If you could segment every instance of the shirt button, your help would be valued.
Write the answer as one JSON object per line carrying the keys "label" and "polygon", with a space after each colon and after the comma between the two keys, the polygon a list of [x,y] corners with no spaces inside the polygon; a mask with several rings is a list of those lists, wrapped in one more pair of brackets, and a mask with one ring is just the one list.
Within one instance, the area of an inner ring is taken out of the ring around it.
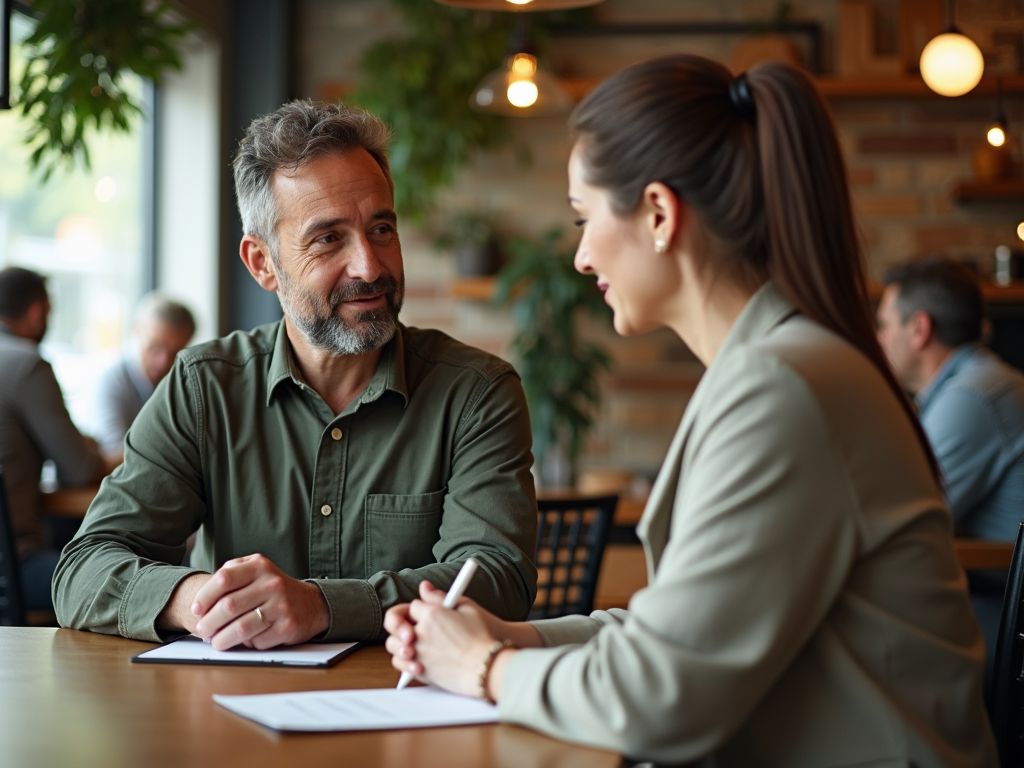
{"label": "shirt button", "polygon": [[338,428],[334,428],[331,432],[331,435],[334,440],[337,441],[341,440],[343,434],[342,430]]}
{"label": "shirt button", "polygon": [[331,515],[332,510],[331,506],[326,504],[321,507],[321,512],[324,517]]}

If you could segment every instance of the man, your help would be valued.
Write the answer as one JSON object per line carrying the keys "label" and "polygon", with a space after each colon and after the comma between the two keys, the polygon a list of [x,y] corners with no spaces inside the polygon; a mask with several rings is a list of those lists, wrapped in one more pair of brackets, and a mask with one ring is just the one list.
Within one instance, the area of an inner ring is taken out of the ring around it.
{"label": "man", "polygon": [[980,346],[984,306],[977,280],[966,265],[943,259],[929,259],[896,267],[886,274],[884,291],[878,311],[878,338],[901,382],[917,401],[921,421],[941,467],[949,507],[960,535],[991,540],[1013,540],[1024,513],[1024,375]]}
{"label": "man", "polygon": [[103,373],[97,387],[95,411],[97,438],[104,453],[113,463],[119,464],[123,456],[123,441],[126,433],[144,404],[151,396],[155,387],[170,371],[176,356],[187,345],[195,330],[195,321],[190,311],[183,305],[156,293],[150,293],[143,297],[136,312],[131,350]]}
{"label": "man", "polygon": [[96,442],[80,434],[68,414],[59,385],[49,364],[40,357],[39,344],[46,334],[50,305],[43,276],[26,269],[11,267],[0,271],[0,457],[16,549],[19,558],[25,602],[27,610],[52,610],[50,584],[59,553],[47,547],[46,537],[38,519],[40,473],[44,459],[55,461],[60,484],[70,486],[99,482],[106,470]]}
{"label": "man", "polygon": [[[931,258],[890,269],[878,312],[878,338],[900,380],[917,401],[920,419],[941,468],[947,501],[958,534],[974,538],[1013,541],[1024,514],[1024,375],[979,345],[983,321],[983,300],[976,278],[968,267],[951,260]],[[969,571],[971,600],[986,640],[986,687],[991,677],[1006,577],[1006,571]]]}
{"label": "man", "polygon": [[[263,289],[278,293],[284,320],[187,349],[142,411],[125,440],[125,462],[103,486],[77,537],[66,547],[54,578],[54,597],[61,625],[156,641],[188,631],[209,639],[218,650],[244,644],[259,648],[321,640],[374,640],[382,634],[382,613],[392,605],[414,598],[423,579],[446,589],[470,554],[481,564],[466,594],[506,618],[525,618],[536,592],[536,571],[531,560],[537,528],[528,415],[520,382],[508,363],[435,332],[406,328],[397,322],[405,286],[386,148],[387,128],[370,114],[336,105],[294,102],[252,123],[234,161],[235,183],[245,234],[240,245],[240,258]],[[199,530],[190,568],[178,566],[188,535]]]}

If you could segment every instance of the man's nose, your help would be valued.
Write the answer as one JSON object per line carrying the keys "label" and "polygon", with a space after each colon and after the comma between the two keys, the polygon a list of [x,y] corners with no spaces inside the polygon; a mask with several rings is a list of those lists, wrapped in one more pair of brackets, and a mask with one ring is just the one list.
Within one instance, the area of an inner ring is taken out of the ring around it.
{"label": "man's nose", "polygon": [[347,268],[348,277],[357,278],[369,283],[376,281],[384,272],[382,264],[369,240],[365,235],[360,235],[353,244]]}

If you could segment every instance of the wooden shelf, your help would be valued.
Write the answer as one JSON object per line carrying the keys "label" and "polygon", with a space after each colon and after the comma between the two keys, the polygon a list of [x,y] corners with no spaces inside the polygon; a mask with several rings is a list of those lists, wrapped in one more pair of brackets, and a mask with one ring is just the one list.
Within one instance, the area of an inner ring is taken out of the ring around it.
{"label": "wooden shelf", "polygon": [[1013,179],[988,182],[963,182],[956,185],[952,191],[953,198],[958,202],[1011,201],[1018,200],[1024,200],[1024,180]]}
{"label": "wooden shelf", "polygon": [[[919,97],[941,99],[945,98],[932,91],[918,74],[893,77],[844,77],[822,76],[814,79],[820,91],[827,98],[884,98]],[[581,99],[605,78],[562,78],[561,83],[575,100]],[[1024,75],[1014,75],[1002,76],[1004,94],[1024,94]],[[986,76],[966,97],[994,95],[996,90],[996,77]]]}
{"label": "wooden shelf", "polygon": [[490,301],[494,298],[496,280],[495,276],[461,276],[453,279],[450,285],[451,294],[456,298],[483,301]]}

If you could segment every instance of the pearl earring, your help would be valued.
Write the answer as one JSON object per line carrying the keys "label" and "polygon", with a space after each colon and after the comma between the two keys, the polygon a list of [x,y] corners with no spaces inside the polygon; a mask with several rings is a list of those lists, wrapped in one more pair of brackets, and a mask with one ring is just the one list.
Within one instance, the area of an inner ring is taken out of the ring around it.
{"label": "pearl earring", "polygon": [[667,248],[667,242],[661,239],[657,239],[654,244],[655,252],[661,254],[666,252]]}

